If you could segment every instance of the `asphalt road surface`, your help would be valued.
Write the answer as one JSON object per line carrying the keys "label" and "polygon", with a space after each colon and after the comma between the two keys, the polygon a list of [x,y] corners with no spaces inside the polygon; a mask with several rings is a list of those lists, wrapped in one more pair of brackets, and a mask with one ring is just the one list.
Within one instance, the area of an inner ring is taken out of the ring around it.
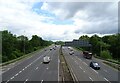
{"label": "asphalt road surface", "polygon": [[[68,54],[70,53],[70,49],[69,51],[68,47],[62,47],[63,53],[68,64],[73,72],[74,75],[78,82],[79,81],[86,81],[91,82],[89,81],[94,82],[94,81],[99,82],[106,82],[108,83],[113,82],[117,83],[115,82],[118,81],[118,71],[107,65],[102,62],[102,60],[94,58],[94,57],[91,59],[85,59],[83,56],[82,52],[78,51],[74,49],[72,50],[74,50],[74,54],[72,55]],[[101,68],[100,70],[96,70],[92,69],[89,65],[91,61],[94,61],[98,62],[101,67]]]}
{"label": "asphalt road surface", "polygon": [[[8,83],[16,81],[19,83],[20,82],[25,83],[35,81],[39,83],[44,83],[46,81],[52,81],[50,82],[56,81],[54,82],[60,81],[59,78],[59,61],[60,63],[59,56],[59,52],[60,46],[58,46],[57,45],[56,50],[52,49],[50,52],[50,48],[54,48],[52,47],[54,46],[49,46],[51,47],[46,48],[45,47],[46,51],[44,49],[40,51],[35,53],[30,57],[24,59],[15,63],[13,63],[7,66],[8,68],[7,68],[3,71],[1,75],[2,75],[2,79],[3,83]],[[68,54],[70,53],[70,49],[69,51],[68,47],[62,47],[62,50],[65,57],[67,64],[68,62],[69,67],[72,71],[74,76],[75,77],[77,82],[81,82],[85,81],[89,83],[90,82],[102,82],[109,83],[114,81],[116,83],[115,81],[118,81],[118,71],[107,65],[102,62],[102,60],[94,58],[94,56],[91,60],[89,59],[85,59],[82,54],[83,53],[74,49],[74,54],[72,55]],[[91,61],[95,61],[99,63],[101,67],[101,69],[99,70],[95,70],[88,66]],[[50,56],[51,60],[52,59],[49,64],[43,64],[43,57],[46,56]]]}
{"label": "asphalt road surface", "polygon": [[[16,81],[26,83],[28,81],[34,81],[41,82],[41,83],[45,81],[59,81],[59,55],[58,57],[59,53],[59,46],[55,48],[57,49],[55,50],[52,49],[50,52],[50,48],[53,47],[52,45],[51,47],[45,48],[48,50],[44,51],[46,50],[42,50],[34,54],[33,56],[21,61],[14,65],[13,66],[12,68],[8,68],[10,69],[2,73],[2,81],[6,83],[8,83],[12,81],[12,82]],[[43,62],[43,57],[46,56],[50,56],[50,58],[53,59],[49,62],[51,63],[45,64]]]}

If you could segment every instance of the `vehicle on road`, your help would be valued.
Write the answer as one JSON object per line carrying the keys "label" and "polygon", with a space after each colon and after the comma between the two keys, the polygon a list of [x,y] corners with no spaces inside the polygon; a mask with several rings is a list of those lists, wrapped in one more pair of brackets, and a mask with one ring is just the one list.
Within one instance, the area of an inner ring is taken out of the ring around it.
{"label": "vehicle on road", "polygon": [[43,58],[43,63],[49,63],[50,61],[50,57],[46,56]]}
{"label": "vehicle on road", "polygon": [[57,45],[54,46],[57,47]]}
{"label": "vehicle on road", "polygon": [[69,47],[67,48],[71,51],[73,51],[73,48]]}
{"label": "vehicle on road", "polygon": [[44,51],[47,51],[47,49],[44,49]]}
{"label": "vehicle on road", "polygon": [[56,50],[55,46],[53,49]]}
{"label": "vehicle on road", "polygon": [[99,70],[100,69],[100,65],[96,62],[92,61],[91,63],[90,61],[90,67],[92,67],[94,69]]}
{"label": "vehicle on road", "polygon": [[86,59],[91,59],[92,57],[92,53],[88,51],[83,51],[83,57],[88,58]]}
{"label": "vehicle on road", "polygon": [[70,51],[70,53],[68,54],[73,55],[74,53],[74,51]]}
{"label": "vehicle on road", "polygon": [[52,50],[52,48],[49,49]]}

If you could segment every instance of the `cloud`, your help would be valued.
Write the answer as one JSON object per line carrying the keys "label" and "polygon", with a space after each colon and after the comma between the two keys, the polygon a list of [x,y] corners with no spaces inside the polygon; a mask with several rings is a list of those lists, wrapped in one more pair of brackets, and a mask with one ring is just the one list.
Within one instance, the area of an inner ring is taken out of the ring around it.
{"label": "cloud", "polygon": [[[31,36],[36,34],[37,35],[42,37],[44,39],[57,41],[55,40],[67,40],[78,39],[80,35],[85,34],[92,34],[96,33],[105,34],[111,34],[116,33],[117,27],[117,8],[116,3],[102,3],[80,2],[64,2],[58,3],[56,2],[52,3],[54,2],[47,3],[45,2],[39,5],[39,2],[35,1],[36,0],[31,1],[27,0],[0,0],[0,12],[3,12],[1,13],[0,14],[0,30],[4,30],[6,29],[17,35],[23,35],[23,34],[31,38]],[[36,4],[38,5],[36,7],[35,3]],[[34,8],[35,5],[35,9]]]}
{"label": "cloud", "polygon": [[50,11],[55,14],[55,15],[61,19],[65,20],[67,19],[71,19],[75,22],[73,24],[77,26],[78,28],[75,32],[76,34],[81,32],[82,33],[97,33],[106,34],[111,33],[109,34],[117,33],[117,28],[118,28],[117,24],[118,20],[118,13],[117,8],[118,10],[117,3],[109,2],[78,2],[58,3],[54,2],[52,3],[44,3],[42,9],[49,11]]}

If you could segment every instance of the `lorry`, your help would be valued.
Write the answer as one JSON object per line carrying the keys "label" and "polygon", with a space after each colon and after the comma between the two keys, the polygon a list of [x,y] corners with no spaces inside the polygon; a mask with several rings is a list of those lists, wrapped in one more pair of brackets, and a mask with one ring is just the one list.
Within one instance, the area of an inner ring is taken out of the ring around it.
{"label": "lorry", "polygon": [[92,59],[92,53],[88,51],[83,51],[83,57],[88,59]]}

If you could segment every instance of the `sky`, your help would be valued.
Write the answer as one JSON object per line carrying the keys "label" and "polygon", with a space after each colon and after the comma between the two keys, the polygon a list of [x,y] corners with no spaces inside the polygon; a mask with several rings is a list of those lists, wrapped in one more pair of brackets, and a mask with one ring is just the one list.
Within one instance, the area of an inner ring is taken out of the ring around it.
{"label": "sky", "polygon": [[50,2],[38,0],[0,0],[0,30],[7,30],[14,34],[18,35],[16,36],[24,35],[28,37],[29,38],[31,38],[32,35],[37,35],[41,37],[46,40],[59,41],[70,41],[74,39],[78,39],[80,36],[85,35],[91,36],[95,34],[97,34],[100,36],[108,35],[117,33],[118,31],[118,3],[116,0],[112,0],[111,2],[100,1],[98,2],[79,1],[73,2],[75,1],[60,2],[50,1]]}

